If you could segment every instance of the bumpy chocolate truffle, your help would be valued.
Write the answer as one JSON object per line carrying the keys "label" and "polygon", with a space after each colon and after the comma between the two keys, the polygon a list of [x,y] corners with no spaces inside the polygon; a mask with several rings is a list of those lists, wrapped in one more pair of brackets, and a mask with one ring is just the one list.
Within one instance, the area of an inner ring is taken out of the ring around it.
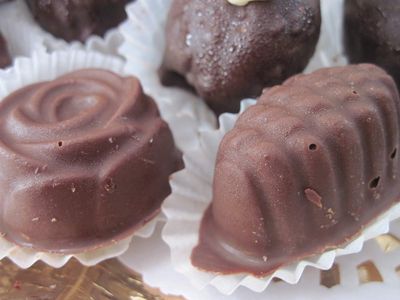
{"label": "bumpy chocolate truffle", "polygon": [[161,73],[162,82],[167,85],[181,83],[182,77],[201,96],[216,113],[238,110],[240,101],[244,98],[258,96],[264,87],[280,83],[286,78],[303,70],[314,52],[320,29],[320,0],[303,0],[299,1],[287,0],[256,1],[242,7],[229,4],[227,0],[174,0],[170,11],[166,28],[166,48]]}
{"label": "bumpy chocolate truffle", "polygon": [[372,65],[357,65],[319,70],[309,75],[300,75],[293,77],[280,86],[265,90],[258,102],[240,116],[233,130],[225,136],[220,146],[216,162],[213,192],[213,200],[202,221],[199,244],[192,254],[193,264],[205,270],[223,273],[233,273],[244,272],[262,276],[270,273],[280,266],[345,244],[359,233],[362,228],[373,221],[377,216],[399,201],[400,191],[400,162],[399,157],[400,99],[395,83],[382,69]]}
{"label": "bumpy chocolate truffle", "polygon": [[397,0],[347,0],[345,3],[345,38],[346,50],[351,63],[370,62],[379,65],[391,74],[394,78],[400,87],[400,2]]}
{"label": "bumpy chocolate truffle", "polygon": [[8,240],[23,246],[44,250],[68,253],[101,246],[124,237],[141,227],[158,213],[163,200],[170,192],[169,175],[182,167],[181,154],[176,148],[168,125],[161,119],[155,102],[143,93],[139,81],[132,77],[124,78],[104,70],[88,69],[74,72],[52,81],[35,84],[21,89],[11,94],[0,103],[0,183],[1,203],[0,231]]}
{"label": "bumpy chocolate truffle", "polygon": [[125,5],[134,0],[26,0],[27,3],[34,17],[41,26],[47,31],[57,37],[62,38],[68,42],[76,40],[83,42],[91,35],[98,35],[103,36],[106,31],[119,25],[126,18]]}
{"label": "bumpy chocolate truffle", "polygon": [[9,66],[11,63],[11,59],[7,48],[7,44],[0,31],[0,69]]}

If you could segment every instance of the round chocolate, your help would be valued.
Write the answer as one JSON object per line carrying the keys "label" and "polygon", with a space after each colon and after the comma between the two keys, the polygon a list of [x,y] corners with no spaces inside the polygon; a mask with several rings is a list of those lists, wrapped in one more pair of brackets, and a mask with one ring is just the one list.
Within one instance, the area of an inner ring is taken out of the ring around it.
{"label": "round chocolate", "polygon": [[393,76],[400,87],[400,4],[399,0],[347,0],[345,3],[345,41],[347,54],[351,63],[370,62],[380,66]]}
{"label": "round chocolate", "polygon": [[6,97],[0,104],[0,201],[1,205],[0,232],[9,240],[17,244],[42,250],[70,253],[98,247],[127,236],[140,228],[157,214],[164,199],[170,193],[169,176],[182,167],[181,154],[176,148],[168,125],[161,119],[155,102],[143,93],[139,81],[132,77],[123,78],[109,71],[94,69],[87,69],[73,72],[52,81],[34,84],[23,88]]}
{"label": "round chocolate", "polygon": [[103,36],[106,31],[119,25],[126,18],[125,5],[134,0],[41,0],[26,0],[27,3],[34,17],[41,27],[55,36],[63,39],[69,42],[76,40],[83,42],[91,35],[96,35]]}
{"label": "round chocolate", "polygon": [[168,18],[166,29],[166,48],[161,73],[162,82],[167,85],[181,84],[183,79],[203,98],[216,113],[237,111],[241,100],[247,97],[257,97],[264,87],[279,83],[290,76],[303,70],[314,52],[320,30],[320,0],[282,0],[256,1],[242,7],[229,4],[227,0],[174,0]]}
{"label": "round chocolate", "polygon": [[400,99],[394,80],[381,69],[372,65],[355,65],[344,67],[322,69],[309,75],[296,75],[281,85],[266,90],[255,105],[246,110],[239,118],[234,127],[223,139],[219,148],[215,170],[212,203],[206,212],[201,225],[199,244],[192,254],[193,265],[205,270],[221,273],[249,273],[259,276],[268,275],[281,266],[346,244],[378,216],[400,200],[400,159],[399,155],[400,127]]}
{"label": "round chocolate", "polygon": [[12,61],[7,48],[7,44],[0,31],[0,69],[8,66],[11,65]]}

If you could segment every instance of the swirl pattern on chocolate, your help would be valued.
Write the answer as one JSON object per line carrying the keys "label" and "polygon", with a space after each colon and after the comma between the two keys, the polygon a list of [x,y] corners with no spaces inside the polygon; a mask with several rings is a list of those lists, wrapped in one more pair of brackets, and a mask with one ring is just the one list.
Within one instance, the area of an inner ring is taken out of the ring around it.
{"label": "swirl pattern on chocolate", "polygon": [[65,252],[79,251],[83,249],[98,247],[112,240],[123,238],[142,226],[157,214],[164,198],[170,193],[169,175],[182,167],[181,154],[175,147],[172,135],[167,124],[161,119],[155,102],[143,93],[139,81],[132,77],[123,78],[109,71],[94,69],[86,69],[73,72],[52,81],[34,84],[21,89],[11,94],[0,103],[0,176],[1,206],[0,231],[10,240],[21,245],[46,250]]}
{"label": "swirl pattern on chocolate", "polygon": [[311,74],[294,76],[282,85],[265,90],[256,104],[245,111],[238,119],[234,127],[223,139],[219,148],[215,170],[213,190],[213,200],[202,221],[199,246],[193,252],[193,263],[203,269],[221,273],[239,273],[244,272],[262,276],[271,273],[279,267],[345,244],[382,213],[400,200],[399,178],[400,166],[399,152],[400,128],[400,99],[395,83],[387,73],[374,65],[355,65],[343,67],[322,69]]}

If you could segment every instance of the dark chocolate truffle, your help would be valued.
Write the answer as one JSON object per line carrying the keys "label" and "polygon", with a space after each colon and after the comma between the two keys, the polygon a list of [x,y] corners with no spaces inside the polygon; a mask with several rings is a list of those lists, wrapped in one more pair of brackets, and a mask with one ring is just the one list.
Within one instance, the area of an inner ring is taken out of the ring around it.
{"label": "dark chocolate truffle", "polygon": [[125,5],[134,0],[26,0],[27,3],[36,21],[47,31],[57,37],[62,38],[68,42],[76,40],[83,42],[91,35],[96,35],[103,36],[106,31],[119,25],[122,21],[126,19]]}
{"label": "dark chocolate truffle", "polygon": [[166,27],[166,48],[161,73],[162,82],[167,85],[179,83],[183,78],[203,98],[216,113],[237,111],[241,100],[247,97],[257,97],[264,87],[274,85],[303,70],[314,52],[320,30],[320,0],[282,0],[256,1],[242,7],[229,4],[227,0],[173,0]]}
{"label": "dark chocolate truffle", "polygon": [[0,31],[0,69],[9,66],[11,63],[11,59],[7,48],[7,44]]}
{"label": "dark chocolate truffle", "polygon": [[369,62],[379,65],[392,75],[400,87],[400,2],[397,0],[347,0],[345,3],[345,41],[347,54],[351,63]]}
{"label": "dark chocolate truffle", "polygon": [[231,131],[225,136],[219,148],[215,170],[212,204],[207,210],[202,221],[199,244],[192,254],[192,263],[202,269],[222,273],[249,273],[260,276],[269,274],[281,266],[346,244],[379,215],[399,201],[400,191],[400,161],[399,157],[400,99],[395,83],[383,70],[374,65],[360,65],[323,69],[308,75],[299,75],[291,78],[282,85],[264,91],[257,103],[242,114]]}
{"label": "dark chocolate truffle", "polygon": [[168,125],[161,119],[155,102],[143,93],[139,81],[132,77],[124,78],[106,70],[89,69],[73,72],[52,81],[30,85],[11,94],[0,103],[0,200],[1,207],[0,231],[8,240],[23,246],[43,250],[69,253],[98,247],[128,236],[157,215],[164,198],[170,193],[169,176],[182,167],[181,154],[176,148]]}

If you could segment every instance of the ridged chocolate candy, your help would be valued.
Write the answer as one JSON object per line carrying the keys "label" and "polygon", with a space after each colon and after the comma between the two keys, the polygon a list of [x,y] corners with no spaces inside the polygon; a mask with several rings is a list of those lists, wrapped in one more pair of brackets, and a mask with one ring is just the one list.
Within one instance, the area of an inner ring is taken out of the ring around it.
{"label": "ridged chocolate candy", "polygon": [[262,276],[270,273],[279,267],[306,257],[345,245],[380,214],[400,200],[400,162],[399,157],[400,99],[395,83],[383,70],[375,66],[365,64],[325,69],[306,75],[294,76],[282,85],[265,90],[257,104],[251,107],[240,116],[233,129],[224,137],[219,149],[216,164],[213,191],[213,200],[202,221],[199,244],[192,254],[193,264],[208,271],[224,273],[244,272]]}
{"label": "ridged chocolate candy", "polygon": [[83,42],[91,35],[97,35],[102,36],[110,29],[118,26],[126,18],[125,5],[133,0],[25,0],[37,22],[47,31],[57,37],[62,38],[68,42],[76,40]]}
{"label": "ridged chocolate candy", "polygon": [[170,192],[169,175],[182,167],[181,154],[176,148],[168,125],[161,119],[155,102],[143,93],[139,81],[132,77],[121,77],[111,72],[97,69],[86,69],[73,72],[52,81],[30,85],[11,94],[0,102],[0,232],[9,240],[20,245],[48,251],[72,252],[95,248],[127,236],[140,228],[157,214],[164,199]]}
{"label": "ridged chocolate candy", "polygon": [[238,111],[241,99],[248,97],[257,97],[264,87],[274,85],[303,70],[314,52],[320,30],[320,0],[282,0],[254,1],[245,6],[230,5],[227,0],[173,0],[166,27],[166,48],[161,73],[161,78],[164,84],[182,84],[183,79],[203,98],[216,113]]}
{"label": "ridged chocolate candy", "polygon": [[379,65],[392,75],[400,87],[400,1],[396,0],[346,0],[345,5],[345,36],[346,50],[350,60],[353,63],[369,62]]}

